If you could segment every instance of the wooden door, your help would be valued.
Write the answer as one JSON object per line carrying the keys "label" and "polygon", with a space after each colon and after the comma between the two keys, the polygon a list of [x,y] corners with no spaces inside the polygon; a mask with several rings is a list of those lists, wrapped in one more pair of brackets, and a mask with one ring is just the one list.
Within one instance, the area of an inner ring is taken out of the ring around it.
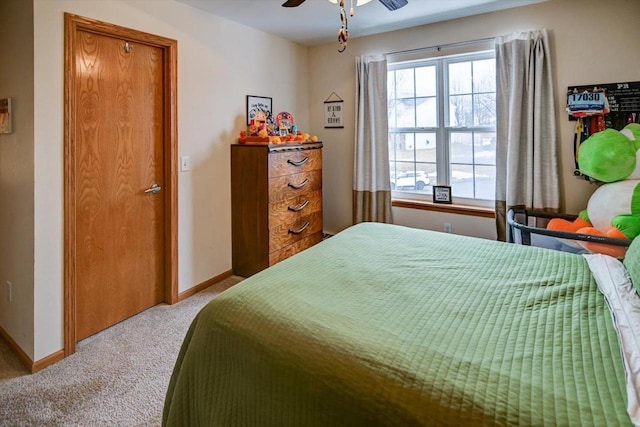
{"label": "wooden door", "polygon": [[175,192],[169,192],[175,183],[174,168],[167,159],[173,159],[174,135],[174,117],[167,116],[167,102],[173,102],[173,96],[168,96],[166,50],[161,46],[126,39],[118,34],[119,30],[106,24],[97,23],[100,30],[106,25],[112,31],[97,31],[90,21],[86,29],[78,27],[66,34],[72,41],[66,55],[71,61],[67,95],[70,103],[68,173],[67,183],[69,187],[67,202],[70,248],[69,277],[73,278],[70,299],[75,313],[66,313],[66,319],[72,319],[75,326],[70,343],[65,337],[65,353],[73,353],[76,342],[163,301],[174,302],[175,272],[166,266],[175,264],[174,232]]}
{"label": "wooden door", "polygon": [[[161,302],[163,298],[163,189],[164,184],[162,162],[163,156],[162,51],[158,48],[79,30],[76,34],[76,156],[77,308],[77,338],[82,339]],[[154,184],[160,187],[158,192],[147,192]]]}

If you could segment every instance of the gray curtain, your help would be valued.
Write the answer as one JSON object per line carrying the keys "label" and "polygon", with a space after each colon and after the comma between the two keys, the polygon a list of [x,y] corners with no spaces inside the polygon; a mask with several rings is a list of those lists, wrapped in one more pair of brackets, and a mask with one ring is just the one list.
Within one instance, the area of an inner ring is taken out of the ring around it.
{"label": "gray curtain", "polygon": [[389,169],[388,144],[387,87],[387,63],[385,58],[380,56],[363,56],[356,58],[356,101],[353,197],[353,224],[368,221],[392,223],[390,176]]}
{"label": "gray curtain", "polygon": [[515,207],[552,211],[560,210],[560,196],[558,150],[556,135],[556,117],[553,88],[551,59],[547,31],[543,30],[519,33],[497,38],[495,42],[497,77],[497,119],[496,176],[496,222],[499,240],[507,240],[509,231],[506,222],[506,212]]}

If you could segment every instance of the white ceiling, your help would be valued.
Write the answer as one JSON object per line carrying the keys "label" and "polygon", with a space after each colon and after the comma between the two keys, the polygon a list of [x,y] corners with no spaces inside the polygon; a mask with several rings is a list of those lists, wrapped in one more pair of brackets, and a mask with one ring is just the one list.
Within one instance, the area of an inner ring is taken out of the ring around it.
{"label": "white ceiling", "polygon": [[[286,0],[176,0],[250,27],[264,31],[307,46],[317,45],[337,40],[337,32],[340,27],[340,14],[338,5],[331,3],[327,0],[307,0],[301,5],[295,8],[285,8],[280,5]],[[355,8],[355,16],[348,20],[349,37],[353,38],[463,17],[542,2],[547,0],[408,0],[408,5],[396,11],[390,11],[377,0],[373,0],[369,3]],[[349,8],[351,0],[345,0],[345,10]]]}

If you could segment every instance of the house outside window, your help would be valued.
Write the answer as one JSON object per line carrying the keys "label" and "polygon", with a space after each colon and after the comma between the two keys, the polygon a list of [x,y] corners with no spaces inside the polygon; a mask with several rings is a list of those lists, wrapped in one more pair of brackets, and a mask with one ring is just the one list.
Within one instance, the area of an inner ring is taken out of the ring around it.
{"label": "house outside window", "polygon": [[432,200],[432,185],[451,185],[454,203],[482,206],[492,206],[495,194],[496,156],[496,102],[495,61],[494,52],[479,53],[451,56],[425,60],[388,64],[388,75],[389,159],[393,197]]}

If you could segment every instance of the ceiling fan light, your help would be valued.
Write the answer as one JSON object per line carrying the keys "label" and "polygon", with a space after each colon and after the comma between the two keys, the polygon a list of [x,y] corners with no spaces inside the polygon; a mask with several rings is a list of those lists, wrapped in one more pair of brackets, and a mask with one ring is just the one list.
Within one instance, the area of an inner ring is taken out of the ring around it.
{"label": "ceiling fan light", "polygon": [[338,0],[327,0],[330,2],[334,4],[337,4],[338,2]]}

